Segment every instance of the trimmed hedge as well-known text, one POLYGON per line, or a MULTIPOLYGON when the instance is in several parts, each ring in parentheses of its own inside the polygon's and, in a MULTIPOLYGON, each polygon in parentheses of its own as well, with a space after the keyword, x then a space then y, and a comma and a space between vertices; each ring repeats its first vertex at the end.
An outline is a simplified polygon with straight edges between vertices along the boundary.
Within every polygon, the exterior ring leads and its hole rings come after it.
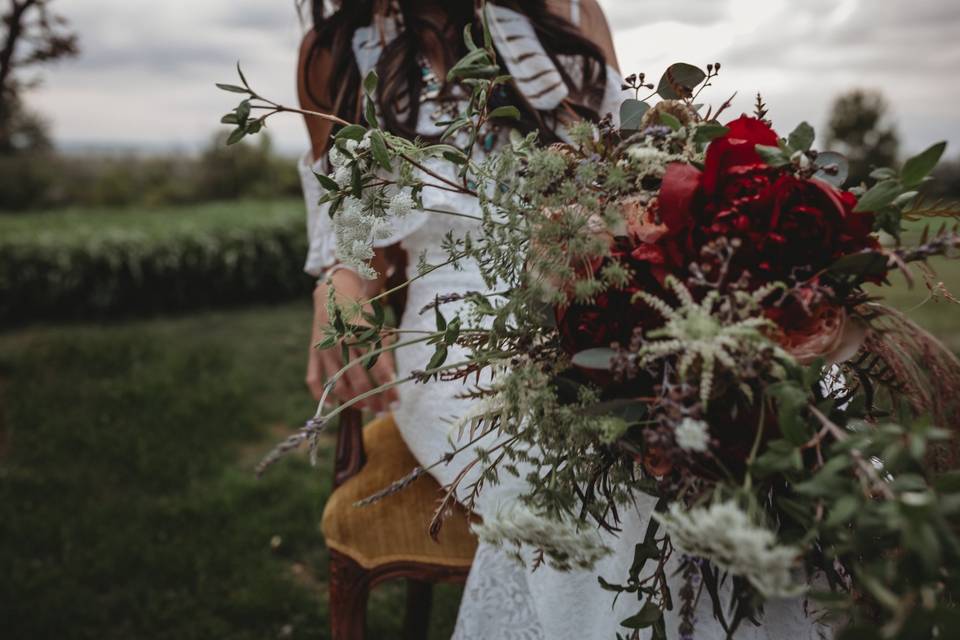
POLYGON ((146 212, 80 210, 0 216, 0 323, 6 324, 37 320, 96 319, 122 314, 149 314, 251 303, 275 302, 307 294, 313 283, 301 270, 307 246, 302 203, 297 201, 263 202, 240 201, 176 209, 160 209, 146 212))

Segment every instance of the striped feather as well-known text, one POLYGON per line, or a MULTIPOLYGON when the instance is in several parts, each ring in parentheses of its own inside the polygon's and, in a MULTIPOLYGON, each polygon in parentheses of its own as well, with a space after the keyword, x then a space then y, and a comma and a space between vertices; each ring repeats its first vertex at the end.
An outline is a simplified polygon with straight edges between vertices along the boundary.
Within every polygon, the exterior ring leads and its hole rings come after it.
POLYGON ((512 10, 492 3, 487 3, 486 8, 488 25, 496 48, 518 88, 533 108, 542 111, 553 111, 570 93, 561 74, 545 51, 528 19, 523 15, 512 10))

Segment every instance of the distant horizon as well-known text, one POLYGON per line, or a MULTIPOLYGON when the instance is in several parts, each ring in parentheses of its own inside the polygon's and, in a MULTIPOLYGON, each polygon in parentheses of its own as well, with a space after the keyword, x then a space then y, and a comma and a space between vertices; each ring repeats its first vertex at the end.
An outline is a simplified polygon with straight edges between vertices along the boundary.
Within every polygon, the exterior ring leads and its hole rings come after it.
MULTIPOLYGON (((212 131, 208 138, 191 143, 183 141, 168 142, 158 141, 103 140, 81 139, 53 141, 55 151, 67 156, 92 155, 102 155, 106 156, 119 155, 149 156, 162 155, 195 155, 208 148, 212 142, 216 132, 212 131)), ((281 156, 295 158, 302 154, 303 150, 296 144, 281 145, 273 140, 273 151, 281 156)))

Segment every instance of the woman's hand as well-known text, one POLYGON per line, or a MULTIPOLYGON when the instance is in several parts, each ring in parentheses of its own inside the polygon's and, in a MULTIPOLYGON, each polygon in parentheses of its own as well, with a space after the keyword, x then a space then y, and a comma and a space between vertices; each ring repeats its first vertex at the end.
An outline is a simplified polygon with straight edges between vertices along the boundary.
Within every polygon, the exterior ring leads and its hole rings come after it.
MULTIPOLYGON (((338 348, 319 350, 315 346, 325 338, 323 329, 329 322, 327 311, 329 284, 325 281, 318 283, 313 295, 314 309, 313 327, 306 374, 306 383, 315 399, 319 401, 322 397, 326 381, 337 373, 346 364, 342 359, 342 351, 338 348)), ((395 379, 395 365, 391 352, 384 352, 369 371, 359 364, 353 366, 345 372, 336 383, 328 399, 334 398, 342 402, 347 402, 358 396, 395 379)), ((345 303, 368 298, 365 281, 353 271, 342 269, 335 272, 331 277, 338 301, 345 303)), ((396 389, 390 389, 382 393, 368 398, 354 406, 379 413, 389 410, 391 404, 398 400, 396 389)), ((363 355, 363 351, 351 348, 349 353, 351 360, 363 355)))

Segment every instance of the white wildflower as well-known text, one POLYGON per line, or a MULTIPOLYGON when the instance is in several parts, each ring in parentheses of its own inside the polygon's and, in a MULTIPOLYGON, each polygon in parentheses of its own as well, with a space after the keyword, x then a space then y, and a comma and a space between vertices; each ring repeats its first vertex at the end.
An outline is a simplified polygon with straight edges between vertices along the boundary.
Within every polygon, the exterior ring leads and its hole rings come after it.
POLYGON ((579 569, 587 570, 593 568, 598 561, 611 553, 596 529, 585 526, 578 526, 570 521, 545 517, 536 513, 520 501, 515 501, 500 509, 497 513, 485 515, 483 523, 474 525, 472 529, 481 541, 497 546, 512 544, 519 548, 525 545, 542 551, 549 565, 560 571, 579 569))
POLYGON ((392 198, 387 208, 387 216, 402 218, 408 215, 413 210, 416 205, 414 200, 410 193, 406 191, 399 191, 392 198))
POLYGON ((668 164, 676 158, 665 152, 649 146, 643 145, 634 145, 628 149, 627 153, 630 159, 632 167, 636 170, 639 175, 644 176, 662 177, 668 164))
POLYGON ((465 432, 472 435, 482 423, 489 423, 494 420, 502 417, 505 406, 504 399, 498 394, 489 396, 472 404, 469 408, 453 425, 451 429, 451 436, 456 433, 456 440, 460 440, 465 432))
POLYGON ((335 145, 330 150, 328 156, 330 164, 333 168, 340 168, 349 162, 349 158, 335 145))
POLYGON ((341 188, 345 188, 351 184, 352 180, 352 171, 350 167, 341 165, 342 166, 337 167, 333 174, 332 178, 341 188))
POLYGON ((359 150, 366 150, 370 149, 371 145, 371 141, 372 131, 368 131, 364 136, 359 143, 356 148, 359 150))
POLYGON ((371 234, 374 240, 381 241, 389 239, 393 234, 393 227, 389 220, 384 218, 375 218, 372 224, 372 229, 371 234))
POLYGON ((710 438, 707 424, 705 422, 686 417, 677 426, 674 433, 677 445, 682 449, 689 451, 700 452, 707 452, 710 438))
POLYGON ((334 217, 335 251, 339 261, 358 270, 361 275, 371 279, 376 277, 376 273, 367 262, 374 256, 373 241, 377 218, 364 209, 363 203, 355 198, 349 197, 334 217))
POLYGON ((654 514, 654 518, 662 525, 676 548, 686 554, 705 558, 723 570, 745 578, 764 596, 770 598, 786 598, 800 596, 807 588, 797 583, 794 570, 800 555, 800 549, 778 544, 774 532, 753 523, 745 512, 731 501, 709 506, 685 510, 675 502, 666 514, 654 514))

